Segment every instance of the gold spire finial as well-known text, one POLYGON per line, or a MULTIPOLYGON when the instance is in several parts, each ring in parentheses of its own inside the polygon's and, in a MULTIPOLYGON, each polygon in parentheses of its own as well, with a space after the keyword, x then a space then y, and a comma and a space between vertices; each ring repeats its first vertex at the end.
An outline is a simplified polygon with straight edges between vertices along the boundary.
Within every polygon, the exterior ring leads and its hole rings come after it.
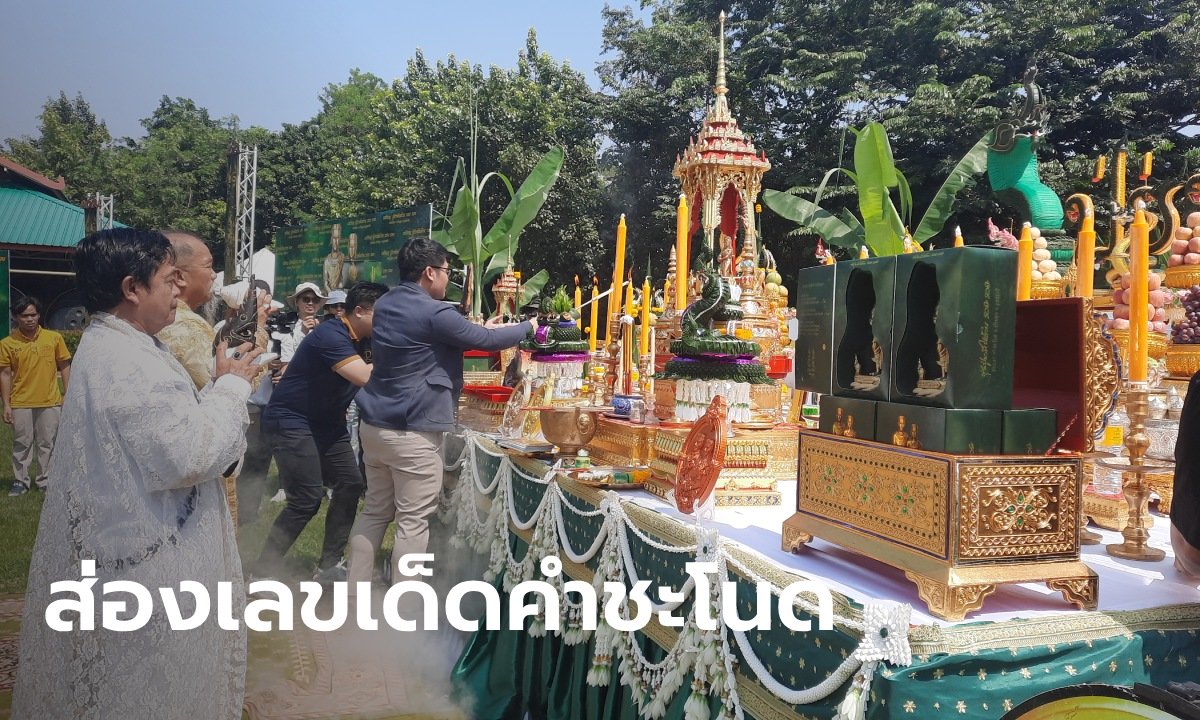
POLYGON ((718 63, 716 79, 716 86, 714 91, 718 96, 726 94, 727 90, 726 83, 724 43, 724 27, 726 15, 722 10, 719 16, 719 40, 718 63))

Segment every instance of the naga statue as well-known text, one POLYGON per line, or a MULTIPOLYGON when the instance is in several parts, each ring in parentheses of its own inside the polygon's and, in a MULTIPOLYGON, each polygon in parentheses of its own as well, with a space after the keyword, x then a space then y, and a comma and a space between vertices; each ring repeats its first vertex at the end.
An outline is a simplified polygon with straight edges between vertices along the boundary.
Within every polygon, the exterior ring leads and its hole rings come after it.
POLYGON ((662 377, 762 383, 770 383, 763 366, 754 359, 759 352, 759 345, 752 341, 739 339, 715 330, 714 325, 742 319, 744 313, 733 297, 733 286, 729 280, 715 272, 705 271, 706 278, 699 298, 684 311, 681 319, 682 337, 670 344, 670 351, 674 357, 665 366, 662 377))
POLYGON ((1031 62, 1024 76, 1025 98, 1018 116, 997 125, 988 149, 987 172, 992 188, 1003 201, 1018 208, 1025 217, 1045 234, 1056 234, 1063 225, 1063 210, 1057 194, 1039 179, 1035 148, 1036 140, 1045 132, 1049 117, 1045 99, 1035 80, 1037 73, 1036 65, 1031 62))

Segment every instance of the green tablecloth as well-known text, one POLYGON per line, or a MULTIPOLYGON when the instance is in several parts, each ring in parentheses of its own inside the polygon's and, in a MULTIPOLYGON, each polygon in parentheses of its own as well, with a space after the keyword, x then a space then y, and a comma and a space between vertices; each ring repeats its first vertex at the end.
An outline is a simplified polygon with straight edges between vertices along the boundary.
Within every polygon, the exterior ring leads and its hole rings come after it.
MULTIPOLYGON (((916 717, 1000 718, 1007 710, 1044 691, 1069 685, 1095 683, 1129 686, 1141 682, 1163 687, 1170 681, 1200 680, 1200 605, 1180 605, 1137 612, 1108 613, 1066 612, 1057 616, 998 623, 962 623, 951 627, 917 626, 908 630, 913 662, 907 667, 882 663, 871 678, 865 708, 867 718, 916 717)), ((478 631, 469 642, 455 669, 455 680, 474 701, 474 718, 521 718, 526 711, 536 718, 639 718, 630 688, 622 685, 615 658, 607 686, 590 686, 586 680, 593 661, 592 640, 571 646, 553 632, 537 638, 523 630, 478 631)), ((829 631, 791 632, 775 621, 772 630, 746 632, 751 649, 774 680, 791 689, 810 688, 826 678, 859 647, 862 633, 842 624, 829 631)), ((730 643, 737 660, 738 700, 745 718, 833 718, 851 683, 847 681, 818 703, 789 706, 758 681, 737 644, 730 643)), ((690 554, 663 552, 632 533, 627 533, 630 554, 639 576, 656 584, 681 588, 690 554)), ((536 512, 551 486, 540 481, 546 467, 530 460, 515 459, 517 471, 506 470, 492 495, 511 487, 511 505, 522 524, 536 512)), ((602 517, 582 517, 570 508, 593 511, 601 505, 599 492, 564 481, 559 484, 571 506, 563 505, 563 525, 575 552, 592 544, 603 523, 602 517)), ((625 503, 628 518, 656 542, 675 546, 689 542, 691 530, 677 521, 625 503)), ((498 449, 482 440, 465 468, 480 475, 473 493, 490 484, 507 461, 492 454, 498 449)), ((678 637, 675 631, 653 625, 635 637, 648 661, 660 661, 678 637)), ((744 618, 753 614, 757 605, 754 582, 730 572, 737 585, 737 605, 744 618)), ((520 531, 507 521, 502 528, 514 558, 523 559, 533 530, 520 531)), ((665 718, 683 718, 690 689, 690 675, 666 708, 665 718)), ((838 596, 835 609, 839 620, 862 623, 862 605, 838 596)), ((740 558, 755 574, 781 585, 796 579, 776 568, 753 566, 753 558, 740 558)), ((600 553, 582 566, 568 566, 568 573, 589 581, 600 553)), ((714 717, 721 705, 715 694, 708 699, 714 717)), ((502 591, 502 575, 493 581, 502 591)), ((779 617, 773 596, 773 617, 779 617)))

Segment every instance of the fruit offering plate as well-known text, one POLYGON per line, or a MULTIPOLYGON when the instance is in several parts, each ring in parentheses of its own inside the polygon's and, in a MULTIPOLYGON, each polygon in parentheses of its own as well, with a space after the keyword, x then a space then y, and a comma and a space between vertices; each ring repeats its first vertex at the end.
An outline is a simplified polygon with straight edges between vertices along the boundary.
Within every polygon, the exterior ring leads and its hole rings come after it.
POLYGON ((649 466, 594 466, 587 467, 563 468, 561 471, 580 484, 596 488, 619 490, 624 489, 640 489, 650 474, 649 466))

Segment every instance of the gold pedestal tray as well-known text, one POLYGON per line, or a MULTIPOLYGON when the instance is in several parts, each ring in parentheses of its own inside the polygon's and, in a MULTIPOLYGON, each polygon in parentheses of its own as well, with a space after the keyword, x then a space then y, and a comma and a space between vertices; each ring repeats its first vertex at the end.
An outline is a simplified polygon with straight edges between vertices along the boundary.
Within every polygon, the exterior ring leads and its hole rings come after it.
POLYGON ((1042 582, 1082 609, 1096 608, 1099 579, 1079 558, 1079 456, 958 456, 901 448, 865 440, 843 438, 808 430, 800 430, 797 511, 783 526, 783 549, 793 552, 816 536, 904 570, 933 615, 948 620, 960 620, 981 606, 999 584, 1042 582))
MULTIPOLYGON (((1161 360, 1167 356, 1169 345, 1169 338, 1165 333, 1157 332, 1151 332, 1147 333, 1148 341, 1148 357, 1157 360, 1161 360)), ((1118 345, 1122 363, 1127 369, 1129 361, 1129 339, 1127 330, 1110 329, 1106 331, 1118 345)))
MULTIPOLYGON (((796 477, 796 429, 775 429, 771 430, 735 430, 733 437, 728 438, 724 465, 719 475, 714 493, 716 506, 765 506, 782 504, 777 484, 779 480, 790 480, 796 477)), ((650 465, 652 476, 645 486, 648 491, 663 498, 673 489, 680 453, 691 426, 660 427, 655 435, 650 465)))
POLYGON ((1065 293, 1064 287, 1062 281, 1046 280, 1033 280, 1031 283, 1031 299, 1035 300, 1042 299, 1052 299, 1064 297, 1065 293))
POLYGON ((1171 344, 1166 353, 1166 366, 1171 376, 1183 378, 1189 378, 1200 370, 1200 344, 1177 344, 1171 344))
POLYGON ((1167 287, 1176 288, 1189 288, 1193 285, 1200 284, 1200 266, 1192 265, 1179 265, 1181 266, 1170 267, 1166 269, 1164 283, 1167 287))

